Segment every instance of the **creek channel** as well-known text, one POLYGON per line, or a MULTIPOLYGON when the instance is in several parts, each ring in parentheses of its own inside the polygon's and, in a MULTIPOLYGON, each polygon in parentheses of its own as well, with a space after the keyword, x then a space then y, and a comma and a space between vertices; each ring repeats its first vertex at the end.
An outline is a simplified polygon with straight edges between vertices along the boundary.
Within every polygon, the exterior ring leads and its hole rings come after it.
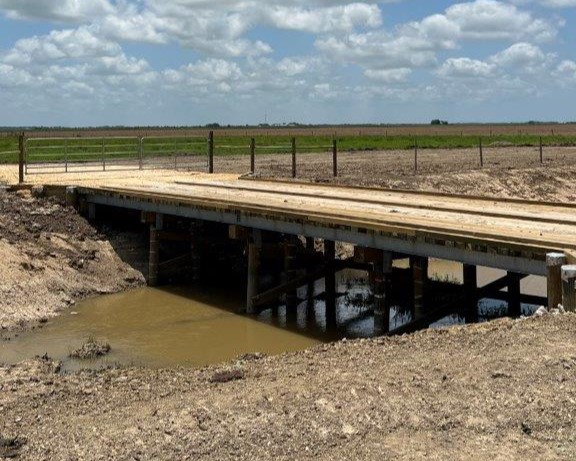
MULTIPOLYGON (((63 362, 63 370, 95 369, 113 365, 161 368, 177 366, 196 367, 228 361, 246 353, 276 354, 306 349, 315 345, 344 338, 371 337, 373 329, 373 317, 371 313, 371 291, 367 282, 366 272, 349 270, 338 273, 337 278, 338 294, 336 324, 327 326, 324 301, 310 296, 312 287, 299 289, 298 297, 309 300, 299 304, 297 316, 286 316, 285 306, 280 303, 254 317, 235 314, 245 300, 245 292, 230 288, 224 280, 219 284, 197 288, 178 286, 163 288, 143 288, 117 294, 101 296, 83 301, 50 320, 40 328, 19 333, 0 339, 0 362, 12 364, 36 356, 46 355, 63 362), (111 348, 109 355, 88 361, 69 358, 70 353, 90 338, 110 344, 111 348)), ((431 260, 429 274, 439 293, 461 281, 461 265, 445 261, 431 260)), ((478 304, 480 322, 506 314, 506 302, 483 299, 478 304)), ((522 281, 522 292, 542 296, 546 290, 544 278, 531 276, 522 281)), ((410 320, 411 313, 399 303, 392 310, 391 329, 400 326, 410 320)), ((478 268, 478 281, 481 286, 503 275, 502 271, 484 268, 478 268)), ((463 318, 455 314, 438 321, 433 327, 438 327, 464 323, 463 318)), ((314 296, 324 291, 323 280, 313 285, 314 296)), ((522 305, 523 314, 530 315, 536 306, 522 305)))

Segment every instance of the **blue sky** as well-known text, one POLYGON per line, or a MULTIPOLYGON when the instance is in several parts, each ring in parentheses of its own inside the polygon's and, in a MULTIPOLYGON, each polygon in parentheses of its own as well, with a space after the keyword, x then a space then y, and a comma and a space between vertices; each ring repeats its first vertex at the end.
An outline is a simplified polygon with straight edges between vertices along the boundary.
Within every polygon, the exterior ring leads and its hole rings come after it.
POLYGON ((575 121, 576 113, 576 0, 480 0, 468 1, 390 0, 384 2, 325 0, 36 0, 0 0, 0 125, 98 126, 103 125, 192 125, 216 122, 223 124, 253 124, 263 122, 266 113, 270 123, 427 123, 434 117, 456 122, 504 122, 538 120, 575 121))

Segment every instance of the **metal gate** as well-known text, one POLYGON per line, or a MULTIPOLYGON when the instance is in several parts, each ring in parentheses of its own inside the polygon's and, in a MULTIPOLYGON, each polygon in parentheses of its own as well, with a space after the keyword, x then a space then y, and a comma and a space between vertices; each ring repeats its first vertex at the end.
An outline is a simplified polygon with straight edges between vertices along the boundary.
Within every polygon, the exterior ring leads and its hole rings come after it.
POLYGON ((132 137, 128 137, 26 138, 24 145, 24 171, 26 175, 55 173, 78 172, 112 171, 141 169, 183 169, 199 171, 206 171, 209 165, 209 142, 203 137, 182 136, 178 137, 132 137))

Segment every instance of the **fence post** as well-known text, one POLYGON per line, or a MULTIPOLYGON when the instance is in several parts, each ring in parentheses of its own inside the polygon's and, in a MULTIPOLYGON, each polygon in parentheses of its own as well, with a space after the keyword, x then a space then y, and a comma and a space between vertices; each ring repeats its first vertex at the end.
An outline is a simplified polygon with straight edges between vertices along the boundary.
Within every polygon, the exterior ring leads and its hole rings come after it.
POLYGON ((418 148, 417 137, 414 137, 414 171, 417 172, 418 170, 418 148))
POLYGON ((25 134, 21 133, 19 137, 19 182, 20 184, 24 182, 24 174, 25 152, 25 134))
POLYGON ((292 137, 291 140, 292 160, 292 178, 296 178, 297 173, 296 156, 296 138, 292 137))
POLYGON ((214 132, 210 130, 208 138, 208 171, 211 175, 212 174, 214 173, 214 132))
POLYGON ((101 147, 102 161, 103 171, 106 171, 105 154, 105 140, 103 137, 101 140, 101 147))
POLYGON ((483 167, 484 165, 483 152, 483 148, 482 137, 479 137, 479 146, 480 162, 480 166, 483 167))
POLYGON ((65 162, 65 172, 68 172, 68 139, 66 138, 64 142, 64 146, 65 162))
POLYGON ((540 159, 540 163, 543 164, 543 143, 542 138, 540 135, 539 142, 539 147, 540 159))
POLYGON ((144 137, 140 137, 139 140, 139 169, 142 170, 143 168, 143 147, 144 137))
POLYGON ((332 145, 333 163, 333 175, 335 178, 338 177, 338 152, 337 139, 333 139, 332 145))
POLYGON ((255 138, 251 138, 250 143, 250 170, 251 174, 255 174, 255 159, 256 143, 255 138))

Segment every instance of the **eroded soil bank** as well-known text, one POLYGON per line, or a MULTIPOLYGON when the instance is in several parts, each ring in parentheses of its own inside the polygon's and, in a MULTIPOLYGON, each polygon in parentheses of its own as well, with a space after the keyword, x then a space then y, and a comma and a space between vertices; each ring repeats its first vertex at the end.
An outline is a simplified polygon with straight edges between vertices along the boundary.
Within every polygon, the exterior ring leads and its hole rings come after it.
POLYGON ((57 364, 41 359, 0 369, 1 436, 22 446, 13 450, 24 460, 112 459, 117 460, 321 459, 446 460, 573 460, 576 455, 576 342, 576 315, 568 314, 427 331, 406 337, 342 342, 277 357, 246 356, 229 365, 198 370, 172 369, 157 371, 141 369, 120 369, 64 375, 57 374, 57 364))
POLYGON ((72 209, 66 208, 54 200, 33 197, 27 192, 10 193, 0 191, 0 331, 25 327, 36 321, 42 321, 78 300, 94 295, 116 292, 145 284, 142 275, 120 260, 107 240, 72 209))

